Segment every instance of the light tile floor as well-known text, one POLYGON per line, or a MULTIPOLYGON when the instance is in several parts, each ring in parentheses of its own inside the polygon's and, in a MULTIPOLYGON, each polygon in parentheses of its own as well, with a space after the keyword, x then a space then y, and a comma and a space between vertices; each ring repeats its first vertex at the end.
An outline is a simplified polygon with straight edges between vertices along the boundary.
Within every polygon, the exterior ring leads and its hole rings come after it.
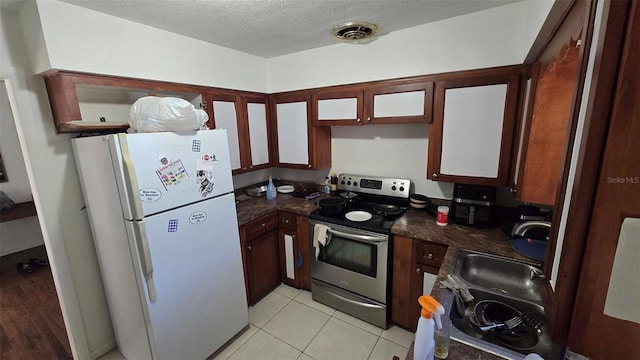
POLYGON ((303 360, 314 359, 318 360, 327 359, 372 359, 391 360, 394 355, 404 360, 415 334, 392 325, 387 331, 312 300, 310 292, 296 289, 283 284, 254 306, 249 308, 250 329, 217 355, 215 359, 239 360, 244 359, 296 359, 303 360))
MULTIPOLYGON (((310 292, 293 288, 283 284, 249 309, 250 328, 219 353, 214 359, 231 360, 277 359, 318 360, 329 359, 334 360, 347 359, 391 360, 394 355, 404 360, 415 334, 395 326, 384 330, 358 319, 312 300, 310 292)), ((123 358, 115 349, 99 360, 118 360, 123 358)))

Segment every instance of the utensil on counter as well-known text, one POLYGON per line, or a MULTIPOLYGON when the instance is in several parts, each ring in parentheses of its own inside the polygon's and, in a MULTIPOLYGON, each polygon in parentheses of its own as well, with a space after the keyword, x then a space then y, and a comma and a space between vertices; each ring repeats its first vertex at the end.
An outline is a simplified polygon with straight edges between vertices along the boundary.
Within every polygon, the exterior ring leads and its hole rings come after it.
POLYGON ((350 211, 345 214, 345 218, 348 220, 358 222, 362 222, 370 220, 373 216, 372 214, 366 211, 354 210, 355 211, 350 211))
POLYGON ((276 189, 278 193, 282 193, 285 194, 294 192, 294 186, 292 185, 281 185, 283 186, 278 186, 276 189))
POLYGON ((347 200, 351 201, 357 197, 358 195, 357 193, 348 191, 346 192, 342 192, 338 195, 341 197, 347 200))
POLYGON ((267 191, 267 186, 265 185, 245 190, 245 193, 250 196, 255 197, 261 197, 265 195, 267 191))
POLYGON ((523 323, 523 319, 519 316, 515 316, 511 318, 502 323, 494 323, 484 326, 479 326, 480 330, 485 332, 497 328, 512 329, 518 326, 523 323))
POLYGON ((374 205, 373 208, 374 212, 385 217, 390 216, 398 215, 402 213, 403 209, 396 205, 378 204, 379 205, 374 205))
POLYGON ((321 214, 327 216, 338 216, 342 214, 345 202, 345 200, 341 198, 335 197, 330 197, 319 200, 318 205, 320 209, 321 214))
POLYGON ((459 292, 464 302, 468 302, 473 300, 474 299, 473 295, 469 292, 467 285, 464 282, 459 276, 453 274, 449 274, 448 273, 447 278, 451 283, 459 292))
POLYGON ((522 315, 523 323, 531 327, 537 332, 541 332, 541 328, 545 320, 543 315, 539 313, 531 311, 525 311, 522 315))

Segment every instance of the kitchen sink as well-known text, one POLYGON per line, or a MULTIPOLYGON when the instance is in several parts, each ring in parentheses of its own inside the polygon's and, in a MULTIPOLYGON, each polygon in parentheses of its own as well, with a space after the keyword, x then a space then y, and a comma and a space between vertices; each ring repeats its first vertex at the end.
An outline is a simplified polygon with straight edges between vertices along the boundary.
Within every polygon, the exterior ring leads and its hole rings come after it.
POLYGON ((518 261, 494 255, 467 250, 459 250, 452 273, 456 274, 468 282, 479 287, 496 291, 509 296, 538 303, 542 302, 541 294, 545 283, 544 278, 538 264, 518 261))
POLYGON ((463 314, 456 311, 454 304, 454 294, 445 288, 441 293, 440 300, 445 308, 445 313, 451 322, 450 334, 452 339, 508 359, 522 359, 526 354, 536 353, 547 359, 561 359, 563 350, 551 341, 546 323, 540 295, 544 280, 540 279, 541 273, 536 264, 517 261, 484 253, 467 250, 459 250, 456 258, 448 272, 459 276, 474 297, 472 301, 465 303, 463 314), (501 323, 515 315, 528 320, 512 329, 497 329, 482 331, 480 327, 494 322, 501 323))

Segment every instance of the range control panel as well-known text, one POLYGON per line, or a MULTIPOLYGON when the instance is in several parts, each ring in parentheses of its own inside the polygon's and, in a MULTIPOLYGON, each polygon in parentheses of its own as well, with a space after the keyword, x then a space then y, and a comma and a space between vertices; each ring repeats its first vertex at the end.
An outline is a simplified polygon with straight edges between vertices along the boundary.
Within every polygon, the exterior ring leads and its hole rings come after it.
POLYGON ((338 177, 338 190, 358 192, 379 195, 390 196, 408 199, 410 195, 410 189, 411 181, 407 179, 388 178, 382 177, 357 175, 351 174, 340 174, 338 177))

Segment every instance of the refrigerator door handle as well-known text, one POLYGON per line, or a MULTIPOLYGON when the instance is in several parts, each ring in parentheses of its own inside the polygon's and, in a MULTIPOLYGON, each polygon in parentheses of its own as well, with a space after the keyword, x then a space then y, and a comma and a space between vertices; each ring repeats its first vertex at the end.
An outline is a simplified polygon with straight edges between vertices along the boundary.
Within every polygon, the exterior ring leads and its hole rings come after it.
POLYGON ((124 173, 126 181, 125 184, 127 191, 131 200, 132 212, 132 219, 137 220, 142 219, 144 215, 142 204, 139 193, 139 188, 137 179, 134 168, 133 160, 130 154, 126 134, 118 134, 118 141, 120 145, 124 173))
POLYGON ((149 244, 146 232, 146 228, 144 222, 140 221, 134 221, 133 226, 135 234, 135 240, 137 245, 140 258, 140 262, 147 286, 149 299, 152 303, 156 301, 156 292, 153 277, 153 265, 151 257, 149 244))

